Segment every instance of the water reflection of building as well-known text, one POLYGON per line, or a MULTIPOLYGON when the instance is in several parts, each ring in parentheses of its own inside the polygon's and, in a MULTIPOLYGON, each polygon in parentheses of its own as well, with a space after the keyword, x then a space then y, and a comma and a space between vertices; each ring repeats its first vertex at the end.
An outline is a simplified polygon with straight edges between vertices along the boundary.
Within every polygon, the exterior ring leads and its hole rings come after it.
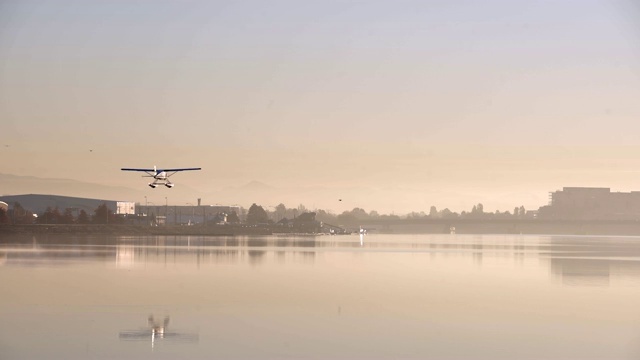
POLYGON ((222 236, 218 237, 198 236, 186 236, 110 237, 106 236, 94 237, 55 237, 43 236, 41 242, 33 238, 20 237, 3 245, 0 249, 0 265, 8 265, 17 264, 39 266, 46 264, 58 264, 89 260, 115 264, 116 268, 131 268, 141 264, 191 262, 198 264, 211 263, 232 263, 247 262, 253 266, 266 261, 284 262, 282 261, 313 262, 316 255, 316 240, 310 237, 244 237, 222 236))
POLYGON ((552 258, 550 261, 551 273, 560 278, 565 285, 580 285, 603 286, 608 286, 612 279, 632 279, 635 281, 640 281, 640 261, 623 259, 607 258, 552 258))
POLYGON ((14 265, 27 266, 33 266, 56 265, 91 260, 103 261, 107 262, 114 258, 116 252, 114 247, 91 246, 77 245, 63 245, 54 243, 45 245, 35 242, 29 245, 21 244, 22 245, 15 244, 5 245, 0 251, 0 265, 10 266, 14 265))
MULTIPOLYGON (((5 238, 0 249, 0 266, 40 266, 58 265, 89 260, 112 264, 117 268, 129 269, 141 265, 189 263, 199 266, 207 264, 248 264, 253 266, 272 263, 313 263, 319 251, 360 248, 357 241, 345 241, 338 237, 282 236, 121 236, 117 237, 103 236, 58 236, 21 236, 5 238)), ((541 260, 550 273, 567 285, 596 285, 605 286, 615 279, 640 283, 640 247, 635 238, 573 237, 524 238, 520 236, 475 237, 459 236, 454 241, 448 236, 427 241, 402 243, 377 239, 366 244, 365 251, 392 251, 396 249, 430 253, 432 258, 455 256, 468 258, 480 267, 495 258, 512 258, 519 262, 532 258, 541 260)))
POLYGON ((309 237, 263 237, 241 237, 223 236, 219 237, 197 236, 183 236, 115 237, 103 236, 93 237, 43 236, 39 242, 37 237, 18 237, 4 242, 0 250, 0 266, 20 265, 39 266, 50 264, 61 264, 89 260, 115 264, 116 268, 131 268, 139 264, 190 262, 199 264, 227 262, 228 263, 247 262, 254 265, 271 260, 277 262, 290 261, 314 262, 316 241, 309 237))
POLYGON ((132 245, 118 245, 116 248, 116 266, 120 268, 129 268, 134 266, 135 260, 135 247, 132 245))
POLYGON ((551 273, 559 277, 565 285, 581 285, 604 286, 609 285, 611 273, 610 268, 614 261, 608 260, 580 259, 552 258, 550 262, 551 273))

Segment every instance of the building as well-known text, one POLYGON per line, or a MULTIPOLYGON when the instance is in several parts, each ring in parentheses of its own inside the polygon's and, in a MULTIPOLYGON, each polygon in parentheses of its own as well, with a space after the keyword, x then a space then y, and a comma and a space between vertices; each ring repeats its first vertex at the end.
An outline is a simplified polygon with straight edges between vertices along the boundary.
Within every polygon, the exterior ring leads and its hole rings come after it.
POLYGON ((229 214, 236 213, 239 217, 242 213, 242 209, 238 206, 210 205, 145 205, 137 204, 137 214, 143 216, 149 216, 155 218, 161 216, 165 218, 164 223, 170 225, 189 225, 206 223, 213 224, 226 223, 226 219, 229 214))
POLYGON ((115 213, 119 215, 132 215, 136 214, 136 206, 135 202, 129 202, 120 201, 116 202, 116 211, 115 213))
POLYGON ((135 214, 135 203, 131 202, 121 202, 110 200, 83 198, 53 195, 31 194, 19 195, 0 196, 0 201, 7 203, 11 209, 15 203, 19 203, 23 208, 35 214, 40 214, 45 212, 47 208, 57 208, 62 211, 68 208, 78 211, 83 210, 91 215, 99 205, 105 204, 112 211, 117 214, 135 214))
POLYGON ((550 193, 550 204, 539 209, 539 218, 550 219, 575 220, 640 220, 640 191, 624 192, 611 192, 609 188, 564 187, 563 190, 557 191, 550 193))

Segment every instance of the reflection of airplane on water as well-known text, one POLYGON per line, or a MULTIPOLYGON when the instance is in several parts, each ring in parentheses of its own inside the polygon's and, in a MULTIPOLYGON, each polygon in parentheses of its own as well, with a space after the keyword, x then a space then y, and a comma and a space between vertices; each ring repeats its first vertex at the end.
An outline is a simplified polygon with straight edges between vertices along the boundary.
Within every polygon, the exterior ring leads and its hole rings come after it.
POLYGON ((153 315, 150 315, 148 319, 148 324, 151 328, 153 334, 155 334, 164 335, 165 329, 168 326, 170 318, 167 315, 165 318, 162 325, 159 325, 161 324, 155 322, 153 315))
POLYGON ((148 319, 148 327, 144 329, 128 331, 123 331, 119 333, 119 337, 121 340, 142 341, 151 340, 151 347, 154 349, 155 341, 163 339, 167 340, 171 339, 177 341, 194 342, 198 340, 198 335, 186 333, 172 332, 166 331, 170 320, 169 315, 165 317, 162 323, 156 321, 153 315, 150 315, 148 319))
POLYGON ((154 181, 148 184, 152 189, 159 185, 164 185, 169 188, 171 188, 175 185, 169 181, 169 177, 173 175, 178 172, 184 171, 188 171, 201 170, 201 168, 186 168, 164 169, 158 169, 155 165, 153 169, 137 168, 122 168, 121 171, 134 171, 143 172, 147 174, 142 177, 153 177, 154 181))

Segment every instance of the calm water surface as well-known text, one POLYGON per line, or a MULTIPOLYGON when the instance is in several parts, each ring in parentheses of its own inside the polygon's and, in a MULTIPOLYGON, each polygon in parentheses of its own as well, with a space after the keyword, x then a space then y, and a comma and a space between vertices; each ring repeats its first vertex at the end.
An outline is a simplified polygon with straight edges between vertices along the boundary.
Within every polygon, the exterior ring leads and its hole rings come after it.
POLYGON ((537 236, 371 235, 361 238, 354 236, 282 237, 51 237, 0 237, 0 359, 254 359, 309 358, 378 359, 382 358, 491 359, 640 359, 640 237, 547 237, 537 236))

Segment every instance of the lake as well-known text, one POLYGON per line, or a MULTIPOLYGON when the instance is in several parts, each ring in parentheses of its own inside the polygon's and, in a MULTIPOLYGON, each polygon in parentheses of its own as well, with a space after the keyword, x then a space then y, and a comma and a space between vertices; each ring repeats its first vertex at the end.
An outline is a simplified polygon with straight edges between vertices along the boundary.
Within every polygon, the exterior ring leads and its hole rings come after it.
POLYGON ((640 237, 615 237, 496 235, 393 235, 371 234, 364 236, 265 236, 241 237, 167 236, 142 237, 72 236, 0 237, 0 359, 326 359, 640 359, 640 237))

